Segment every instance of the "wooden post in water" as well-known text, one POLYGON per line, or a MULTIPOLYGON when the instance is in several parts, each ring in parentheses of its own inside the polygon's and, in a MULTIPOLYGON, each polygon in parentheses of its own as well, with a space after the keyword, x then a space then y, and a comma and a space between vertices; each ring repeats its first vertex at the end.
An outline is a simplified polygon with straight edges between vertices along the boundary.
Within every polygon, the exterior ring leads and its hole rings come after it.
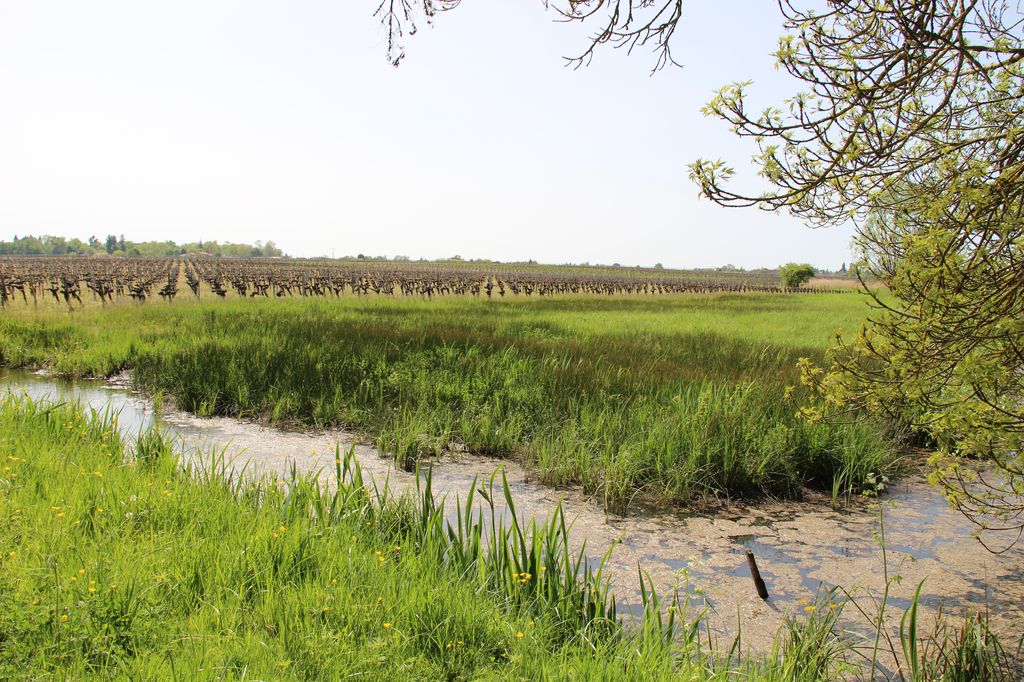
POLYGON ((747 561, 759 597, 763 600, 767 600, 769 596, 765 583, 761 576, 752 551, 748 550, 746 552, 747 561))

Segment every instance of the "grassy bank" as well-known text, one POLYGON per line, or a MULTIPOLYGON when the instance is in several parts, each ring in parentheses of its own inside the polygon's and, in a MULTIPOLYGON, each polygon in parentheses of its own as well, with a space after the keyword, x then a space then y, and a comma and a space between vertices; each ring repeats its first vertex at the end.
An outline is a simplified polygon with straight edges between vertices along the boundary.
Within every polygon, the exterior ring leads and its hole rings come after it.
MULTIPOLYGON (((152 431, 127 444, 108 415, 85 416, 79 406, 42 403, 8 395, 0 398, 0 671, 2 679, 339 679, 350 677, 402 680, 782 680, 867 679, 863 636, 845 631, 840 624, 845 602, 832 593, 785 622, 770 652, 754 655, 702 641, 698 614, 648 598, 643 621, 628 629, 619 624, 600 575, 566 551, 567 533, 557 514, 548 526, 497 525, 469 498, 454 525, 445 521, 444 502, 434 502, 425 489, 401 500, 379 495, 362 486, 359 466, 339 453, 336 475, 342 484, 328 491, 311 479, 229 481, 213 456, 203 468, 182 467, 168 441, 152 431)), ((962 631, 949 630, 942 640, 917 639, 917 630, 907 629, 902 644, 907 679, 1011 679, 1000 650, 980 621, 969 617, 962 631)))
POLYGON ((852 328, 866 311, 857 295, 732 295, 645 298, 578 297, 519 302, 443 299, 430 302, 367 298, 332 301, 244 301, 82 310, 74 314, 21 312, 0 317, 0 360, 11 365, 44 364, 64 373, 107 374, 131 367, 140 385, 171 394, 189 411, 320 425, 341 424, 364 430, 404 465, 457 444, 473 452, 518 457, 538 467, 542 479, 553 484, 574 483, 602 496, 610 507, 621 507, 637 493, 677 503, 715 494, 797 496, 803 486, 840 491, 858 487, 870 473, 890 471, 895 458, 879 429, 870 425, 811 425, 794 416, 801 396, 795 364, 801 356, 819 357, 830 333, 837 327, 852 328))
MULTIPOLYGON (((205 679, 225 676, 270 679, 337 679, 354 673, 380 679, 468 679, 483 675, 536 679, 552 673, 600 672, 614 662, 604 654, 620 646, 601 582, 560 550, 561 529, 542 529, 521 538, 516 529, 493 529, 483 540, 479 526, 468 520, 454 539, 441 529, 440 512, 424 501, 377 499, 360 485, 358 469, 341 472, 347 484, 328 494, 309 481, 293 480, 286 489, 266 482, 228 483, 214 465, 207 471, 183 470, 158 434, 143 437, 136 462, 124 462, 125 447, 108 418, 84 418, 78 408, 6 398, 0 406, 0 449, 5 465, 0 481, 0 542, 3 552, 0 586, 0 677, 119 675, 149 679, 205 679), (598 648, 580 647, 582 638, 593 638, 598 648)), ((649 664, 639 655, 632 663, 644 669, 649 664)))

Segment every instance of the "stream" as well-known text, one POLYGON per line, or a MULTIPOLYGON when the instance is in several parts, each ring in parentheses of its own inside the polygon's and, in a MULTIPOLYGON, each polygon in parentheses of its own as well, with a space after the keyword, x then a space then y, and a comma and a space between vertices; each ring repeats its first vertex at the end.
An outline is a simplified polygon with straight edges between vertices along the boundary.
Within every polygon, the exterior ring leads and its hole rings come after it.
MULTIPOLYGON (((966 609, 989 609, 992 626, 1009 648, 1015 647, 1024 623, 1024 542, 999 555, 988 552, 974 535, 976 527, 948 506, 942 495, 918 475, 889 486, 879 504, 856 501, 849 510, 834 510, 826 498, 792 502, 727 503, 710 514, 643 511, 624 516, 606 514, 598 503, 575 490, 559 490, 537 483, 517 462, 465 455, 432 464, 434 493, 463 499, 474 479, 484 479, 504 467, 521 517, 544 519, 561 500, 577 551, 584 540, 592 564, 617 542, 607 566, 620 612, 635 613, 639 607, 638 566, 648 573, 662 596, 677 588, 688 597, 691 613, 706 608, 709 632, 726 647, 740 628, 744 646, 765 651, 787 614, 800 614, 819 592, 839 585, 856 595, 880 595, 884 587, 883 553, 876 539, 883 518, 889 572, 903 577, 892 589, 887 621, 895 629, 919 582, 924 580, 921 600, 928 615, 940 610, 957 625, 966 609), (756 557, 771 598, 763 601, 756 596, 744 552, 749 549, 756 557)), ((186 456, 199 457, 213 449, 226 451, 234 467, 256 474, 286 477, 291 466, 332 479, 335 448, 353 448, 366 475, 398 492, 416 486, 414 476, 395 468, 390 460, 345 431, 287 431, 228 418, 201 418, 171 409, 160 409, 126 385, 96 380, 67 381, 26 371, 0 369, 0 394, 10 391, 53 400, 73 400, 101 411, 109 408, 119 414, 119 428, 129 437, 155 424, 177 437, 186 456)), ((1007 545, 1015 536, 985 535, 990 546, 1007 545)), ((871 627, 862 619, 851 624, 858 631, 871 627)))

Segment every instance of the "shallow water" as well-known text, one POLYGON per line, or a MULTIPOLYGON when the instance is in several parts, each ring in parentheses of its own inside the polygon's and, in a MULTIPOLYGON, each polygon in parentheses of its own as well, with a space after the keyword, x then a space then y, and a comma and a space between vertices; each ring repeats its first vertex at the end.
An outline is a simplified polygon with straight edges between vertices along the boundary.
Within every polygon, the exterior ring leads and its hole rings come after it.
MULTIPOLYGON (((561 500, 578 549, 583 541, 594 565, 611 545, 618 543, 607 566, 622 612, 635 611, 639 606, 638 567, 649 574, 662 595, 678 587, 694 609, 709 608, 708 622, 713 634, 727 643, 741 627, 744 645, 764 650, 787 614, 801 614, 818 592, 838 585, 856 594, 880 594, 885 585, 882 552, 876 540, 880 527, 879 505, 858 504, 850 511, 836 511, 825 501, 728 504, 711 515, 647 512, 624 517, 604 514, 598 504, 573 490, 558 490, 533 482, 527 471, 513 462, 468 455, 433 464, 434 493, 464 498, 474 480, 486 480, 496 469, 505 468, 520 516, 544 519, 561 500), (749 548, 755 555, 771 596, 766 602, 756 596, 744 553, 749 548)), ((1024 623, 1024 544, 997 556, 985 550, 974 536, 975 526, 949 508, 941 494, 916 476, 889 489, 881 508, 890 572, 903 577, 892 589, 889 623, 894 628, 922 579, 922 601, 928 611, 959 617, 967 607, 990 609, 993 627, 1015 645, 1024 623)), ((120 429, 130 436, 156 423, 178 437, 187 456, 224 449, 238 470, 285 477, 293 463, 300 472, 320 472, 328 481, 333 475, 334 448, 353 448, 367 475, 399 492, 416 486, 414 476, 394 468, 389 460, 343 431, 289 432, 227 418, 203 419, 175 410, 160 410, 124 385, 94 380, 65 381, 26 372, 0 369, 0 391, 26 392, 35 398, 79 401, 95 409, 118 411, 120 429)))

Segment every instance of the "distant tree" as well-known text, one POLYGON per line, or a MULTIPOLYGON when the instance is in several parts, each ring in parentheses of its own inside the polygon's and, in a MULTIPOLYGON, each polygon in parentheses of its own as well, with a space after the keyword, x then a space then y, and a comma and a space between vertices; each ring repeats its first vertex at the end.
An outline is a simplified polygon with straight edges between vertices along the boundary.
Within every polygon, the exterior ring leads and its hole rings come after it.
POLYGON ((799 264, 790 262, 784 265, 779 268, 779 275, 783 285, 789 288, 797 288, 808 281, 815 276, 816 270, 809 264, 799 264))
POLYGON ((663 264, 659 262, 660 263, 656 263, 654 266, 655 269, 662 269, 664 268, 663 264))
MULTIPOLYGON (((29 235, 23 237, 15 237, 11 242, 0 241, 0 255, 80 255, 103 252, 110 254, 120 254, 152 257, 180 255, 205 251, 196 244, 187 244, 179 245, 172 241, 128 242, 124 236, 107 235, 103 243, 92 235, 86 243, 76 238, 67 239, 58 236, 44 235, 37 237, 29 235)), ((272 242, 268 241, 261 248, 246 244, 235 244, 227 243, 222 246, 215 241, 203 244, 211 255, 224 255, 234 257, 249 257, 255 255, 283 255, 282 251, 272 242)))
POLYGON ((31 236, 19 238, 16 234, 11 242, 0 242, 0 254, 5 255, 37 255, 45 253, 43 249, 44 245, 42 241, 31 236))

